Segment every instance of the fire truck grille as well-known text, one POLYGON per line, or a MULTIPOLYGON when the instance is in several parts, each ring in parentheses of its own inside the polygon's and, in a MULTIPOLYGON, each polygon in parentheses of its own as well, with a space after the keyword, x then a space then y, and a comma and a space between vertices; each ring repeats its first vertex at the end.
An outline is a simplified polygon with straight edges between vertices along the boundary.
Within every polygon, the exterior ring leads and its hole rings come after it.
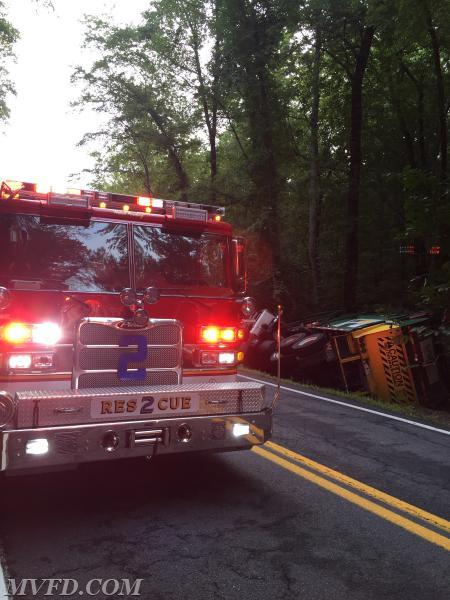
MULTIPOLYGON (((119 345, 121 337, 125 334, 132 334, 135 332, 146 337, 147 345, 176 345, 180 343, 181 335, 181 329, 177 323, 171 322, 168 324, 157 324, 157 321, 151 321, 149 328, 142 330, 134 330, 119 328, 115 326, 107 325, 102 322, 85 322, 79 331, 79 343, 85 345, 119 345)), ((111 320, 109 322, 119 322, 122 320, 111 320)))
MULTIPOLYGON (((80 350, 79 365, 82 370, 96 370, 109 369, 113 367, 117 368, 121 356, 126 355, 135 354, 136 351, 132 348, 106 348, 101 350, 87 347, 80 350)), ((143 361, 135 361, 131 360, 127 363, 131 369, 143 366, 148 369, 173 368, 175 369, 178 365, 180 360, 179 352, 177 347, 170 347, 154 348, 150 347, 148 353, 147 358, 143 361)))
POLYGON ((142 329, 126 328, 122 319, 89 318, 82 320, 78 329, 75 347, 75 356, 72 385, 76 389, 107 387, 126 387, 132 385, 173 385, 181 382, 182 338, 181 324, 174 320, 150 320, 148 326, 142 329))
MULTIPOLYGON (((114 372, 90 372, 88 373, 83 373, 79 376, 78 383, 78 389, 105 387, 119 387, 121 388, 130 386, 130 380, 120 380, 114 372)), ((168 385, 180 383, 176 371, 159 371, 149 372, 147 371, 143 380, 136 382, 132 382, 141 385, 150 386, 157 385, 168 385)))

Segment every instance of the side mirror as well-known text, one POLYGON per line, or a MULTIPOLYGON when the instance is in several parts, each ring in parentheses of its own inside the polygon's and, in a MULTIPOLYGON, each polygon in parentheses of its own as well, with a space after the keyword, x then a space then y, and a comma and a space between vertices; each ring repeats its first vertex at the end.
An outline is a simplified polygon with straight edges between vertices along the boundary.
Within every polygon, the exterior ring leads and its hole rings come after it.
POLYGON ((234 290, 239 294, 245 294, 247 286, 247 279, 245 259, 245 239, 240 237, 238 238, 233 238, 232 241, 233 274, 234 290))

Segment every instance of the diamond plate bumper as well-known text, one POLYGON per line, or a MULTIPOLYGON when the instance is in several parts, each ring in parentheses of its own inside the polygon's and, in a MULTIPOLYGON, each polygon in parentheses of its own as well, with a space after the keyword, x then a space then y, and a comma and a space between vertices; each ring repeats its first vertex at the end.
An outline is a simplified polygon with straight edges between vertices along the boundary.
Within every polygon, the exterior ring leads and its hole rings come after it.
MULTIPOLYGON (((156 397, 160 394, 176 396, 194 394, 199 400, 199 407, 196 416, 203 415, 232 414, 259 412, 265 408, 264 385, 251 382, 231 382, 227 383, 195 383, 159 386, 144 386, 120 388, 105 388, 66 390, 39 390, 16 392, 17 411, 16 424, 19 429, 24 428, 78 424, 93 422, 104 422, 105 418, 91 417, 91 405, 94 400, 102 399, 112 401, 120 400, 126 403, 130 400, 136 400, 139 404, 143 398, 150 396, 156 397)), ((123 420, 124 414, 108 415, 109 420, 123 420)), ((171 412, 170 417, 183 417, 183 410, 171 412)), ((144 416, 139 414, 130 418, 149 418, 148 413, 144 416)))
POLYGON ((8 471, 69 465, 92 461, 109 460, 119 458, 199 451, 223 451, 249 448, 256 444, 261 444, 270 438, 272 429, 272 412, 265 402, 264 385, 252 382, 183 384, 170 386, 67 390, 54 390, 18 392, 16 396, 17 410, 14 426, 10 426, 0 433, 1 470, 8 471), (172 410, 170 414, 107 414, 98 417, 91 409, 92 404, 104 401, 122 406, 131 401, 139 403, 151 395, 157 399, 159 394, 175 397, 193 395, 197 400, 195 412, 185 413, 181 410, 172 410), (41 455, 26 454, 27 441, 44 438, 48 441, 48 453, 41 455), (236 438, 232 427, 237 423, 249 425, 249 433, 236 438), (112 450, 105 448, 105 440, 108 435, 114 437, 116 445, 112 450), (187 426, 189 435, 181 435, 187 426))
POLYGON ((46 428, 40 428, 4 431, 1 436, 1 471, 11 472, 23 470, 70 466, 81 463, 144 456, 153 456, 197 451, 208 452, 222 452, 235 450, 248 449, 255 445, 262 444, 272 436, 272 415, 270 409, 259 413, 245 413, 241 415, 199 416, 184 418, 156 419, 144 421, 133 421, 46 428), (44 455, 26 455, 27 441, 43 438, 48 441, 48 452, 44 455), (237 423, 249 426, 249 433, 240 437, 234 437, 233 425, 237 423), (112 451, 102 446, 106 437, 113 433, 117 440, 117 447, 112 451), (184 433, 189 426, 190 436, 188 441, 180 436, 180 427, 184 433))

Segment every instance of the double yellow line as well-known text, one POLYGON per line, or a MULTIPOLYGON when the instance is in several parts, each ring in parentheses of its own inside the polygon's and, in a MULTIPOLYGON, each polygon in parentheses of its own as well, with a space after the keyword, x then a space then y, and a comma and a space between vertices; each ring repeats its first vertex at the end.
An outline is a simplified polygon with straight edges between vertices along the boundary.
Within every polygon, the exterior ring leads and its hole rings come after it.
POLYGON ((309 481, 398 526, 438 546, 450 551, 450 538, 443 534, 450 535, 450 522, 442 518, 403 501, 314 461, 273 442, 267 442, 263 447, 254 445, 253 450, 256 454, 309 481), (416 520, 424 523, 428 526, 416 522, 416 520), (405 514, 415 519, 406 518, 405 514), (358 494, 350 490, 357 490, 358 494), (394 512, 392 508, 399 512, 394 512))

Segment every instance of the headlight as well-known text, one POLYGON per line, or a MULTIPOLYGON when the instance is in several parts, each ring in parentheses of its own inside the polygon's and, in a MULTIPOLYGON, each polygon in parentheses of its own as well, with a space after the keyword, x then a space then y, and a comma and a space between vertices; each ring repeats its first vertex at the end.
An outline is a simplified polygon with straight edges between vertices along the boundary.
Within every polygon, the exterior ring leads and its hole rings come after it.
POLYGON ((13 370, 20 369, 29 369, 32 364, 32 356, 29 354, 14 354, 9 356, 8 361, 8 365, 9 369, 13 370))
POLYGON ((33 326, 32 337, 32 341, 37 344, 45 345, 50 346, 57 344, 61 338, 62 334, 61 328, 55 323, 48 322, 46 323, 36 324, 33 326))

